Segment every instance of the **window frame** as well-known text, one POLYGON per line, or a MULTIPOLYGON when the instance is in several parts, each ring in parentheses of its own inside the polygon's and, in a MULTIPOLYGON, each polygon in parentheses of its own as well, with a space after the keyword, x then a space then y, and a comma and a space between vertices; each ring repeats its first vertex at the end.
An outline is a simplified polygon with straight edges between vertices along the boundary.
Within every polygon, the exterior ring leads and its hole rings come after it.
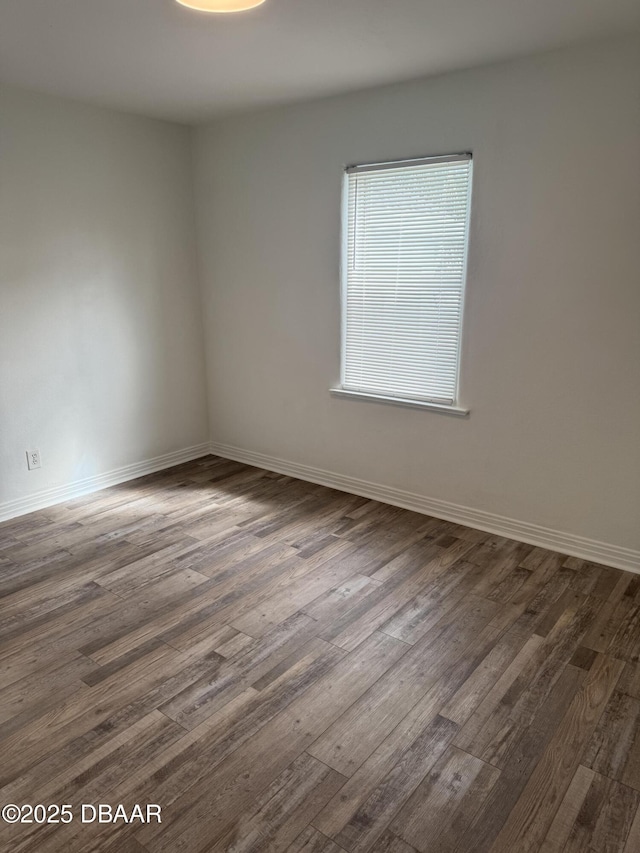
POLYGON ((460 404, 460 383, 467 287, 474 161, 472 151, 448 154, 443 154, 347 166, 343 169, 341 197, 340 303, 341 319, 340 348, 340 384, 331 388, 330 393, 335 397, 413 408, 424 409, 465 418, 470 411, 460 404), (401 169, 427 163, 469 161, 469 180, 468 184, 461 284, 461 307, 458 339, 457 343, 454 397, 452 403, 443 403, 421 398, 404 397, 351 389, 345 386, 347 338, 348 257, 349 245, 349 175, 373 171, 401 169))

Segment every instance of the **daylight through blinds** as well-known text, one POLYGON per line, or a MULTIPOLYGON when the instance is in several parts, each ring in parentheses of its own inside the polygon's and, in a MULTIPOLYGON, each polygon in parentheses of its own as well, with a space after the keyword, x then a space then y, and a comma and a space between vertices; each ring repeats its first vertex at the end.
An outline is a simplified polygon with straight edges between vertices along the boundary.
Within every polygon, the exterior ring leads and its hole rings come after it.
POLYGON ((455 157, 370 167, 358 167, 347 171, 347 200, 343 385, 347 390, 448 404, 456 402, 459 346, 461 328, 471 176, 471 157, 459 154, 455 157))

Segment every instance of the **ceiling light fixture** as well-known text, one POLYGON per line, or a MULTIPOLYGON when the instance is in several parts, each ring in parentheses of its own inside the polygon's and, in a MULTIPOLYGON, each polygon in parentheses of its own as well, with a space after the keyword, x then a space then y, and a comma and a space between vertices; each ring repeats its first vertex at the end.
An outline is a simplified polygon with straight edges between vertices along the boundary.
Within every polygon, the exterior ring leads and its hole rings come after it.
POLYGON ((196 10, 213 13, 230 13, 244 11, 254 8, 263 4, 267 0, 176 0, 179 4, 196 10))

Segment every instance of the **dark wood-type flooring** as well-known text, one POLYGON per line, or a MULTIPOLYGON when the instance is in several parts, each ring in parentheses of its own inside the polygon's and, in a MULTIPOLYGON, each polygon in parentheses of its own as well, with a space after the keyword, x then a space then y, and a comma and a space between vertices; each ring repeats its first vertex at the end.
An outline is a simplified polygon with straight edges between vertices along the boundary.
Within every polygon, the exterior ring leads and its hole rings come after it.
POLYGON ((199 853, 205 851, 316 853, 454 853, 638 853, 640 849, 640 577, 218 458, 209 457, 0 525, 1 626, 0 633, 0 804, 161 804, 162 824, 90 824, 1 826, 3 852, 199 853))

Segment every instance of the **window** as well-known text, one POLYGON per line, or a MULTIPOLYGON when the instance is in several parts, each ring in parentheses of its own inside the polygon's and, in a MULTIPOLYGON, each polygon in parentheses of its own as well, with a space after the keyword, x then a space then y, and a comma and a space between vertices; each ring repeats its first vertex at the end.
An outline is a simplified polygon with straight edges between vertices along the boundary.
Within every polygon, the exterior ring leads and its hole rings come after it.
POLYGON ((337 394, 372 397, 388 401, 447 408, 459 414, 467 414, 456 405, 471 185, 471 155, 464 154, 347 168, 345 176, 343 226, 344 249, 342 294, 343 310, 342 377, 337 394))

